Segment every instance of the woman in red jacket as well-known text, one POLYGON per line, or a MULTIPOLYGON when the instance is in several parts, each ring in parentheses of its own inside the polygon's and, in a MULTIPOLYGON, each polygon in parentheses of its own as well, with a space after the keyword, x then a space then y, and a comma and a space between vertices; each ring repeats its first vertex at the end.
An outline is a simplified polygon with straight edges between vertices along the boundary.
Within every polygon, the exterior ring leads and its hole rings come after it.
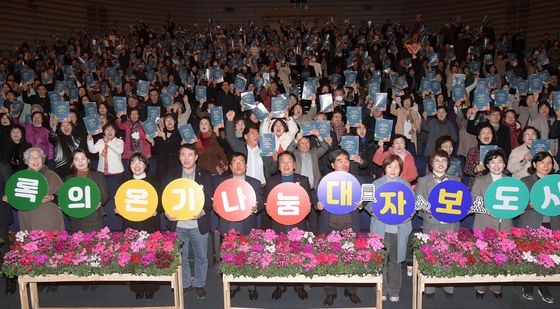
POLYGON ((386 151, 383 150, 384 143, 382 139, 378 143, 379 147, 375 153, 373 159, 374 163, 380 166, 382 165, 384 160, 391 155, 398 155, 403 162, 403 169, 400 177, 407 181, 411 184, 418 176, 418 174, 414 159, 412 154, 406 150, 406 137, 400 134, 395 134, 391 141, 391 147, 386 151))
POLYGON ((151 148, 141 124, 139 110, 136 108, 131 108, 128 112, 128 117, 122 112, 117 115, 117 122, 116 122, 118 129, 124 131, 124 151, 122 155, 122 160, 129 160, 132 154, 136 152, 140 152, 145 155, 149 159, 151 156, 151 148))

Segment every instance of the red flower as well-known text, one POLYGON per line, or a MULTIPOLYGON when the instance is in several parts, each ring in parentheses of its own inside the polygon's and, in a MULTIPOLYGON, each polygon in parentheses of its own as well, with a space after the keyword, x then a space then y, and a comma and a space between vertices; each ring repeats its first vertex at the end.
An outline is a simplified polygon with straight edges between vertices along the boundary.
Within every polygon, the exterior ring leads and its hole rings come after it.
POLYGON ((139 263, 141 260, 141 255, 138 253, 133 253, 131 257, 131 261, 135 264, 139 264, 139 263))
POLYGON ((467 261, 467 262, 469 265, 473 265, 476 264, 476 260, 475 256, 469 253, 469 254, 466 255, 467 261))
POLYGON ((356 238, 354 242, 354 247, 357 249, 366 249, 368 245, 367 244, 367 239, 363 238, 356 238))

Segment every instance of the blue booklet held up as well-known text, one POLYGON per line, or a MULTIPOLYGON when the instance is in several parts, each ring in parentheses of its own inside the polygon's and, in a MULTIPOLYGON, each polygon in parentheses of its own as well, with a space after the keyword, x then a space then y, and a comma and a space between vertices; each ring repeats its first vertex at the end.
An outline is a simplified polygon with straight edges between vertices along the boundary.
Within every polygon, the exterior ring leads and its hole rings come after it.
POLYGON ((479 161, 482 165, 484 161, 484 160, 486 156, 489 151, 497 149, 499 147, 496 145, 481 145, 480 148, 480 152, 479 161))
POLYGON ((150 87, 150 83, 146 81, 142 80, 140 80, 138 81, 137 90, 137 95, 142 96, 146 95, 149 93, 150 87))
POLYGON ((56 94, 61 94, 65 93, 66 89, 66 85, 64 81, 58 81, 55 83, 55 87, 54 92, 58 93, 56 94))
POLYGON ((477 83, 476 89, 488 89, 489 91, 490 87, 488 81, 486 78, 478 78, 477 83))
POLYGON ((560 110, 560 91, 556 91, 552 93, 552 105, 555 112, 556 112, 560 110))
POLYGON ((89 135, 95 135, 101 133, 101 127, 97 113, 83 118, 84 124, 89 135))
POLYGON ((430 82, 430 88, 432 93, 436 95, 442 93, 442 89, 440 81, 439 81, 436 79, 432 79, 430 82))
POLYGON ((62 101, 62 99, 60 95, 55 91, 49 91, 48 94, 49 99, 51 103, 58 101, 62 101))
POLYGON ((509 93, 507 90, 499 89, 495 91, 494 95, 494 99, 497 106, 503 107, 507 107, 509 103, 509 93))
POLYGON ((96 102, 86 102, 82 105, 84 106, 84 111, 86 116, 96 115, 97 117, 98 113, 98 110, 96 102))
POLYGON ((316 121, 316 128, 319 132, 320 136, 324 138, 329 137, 330 137, 331 125, 331 124, 329 121, 325 120, 319 120, 321 121, 316 121))
POLYGON ((316 94, 316 90, 313 82, 311 82, 305 81, 303 86, 302 95, 302 99, 305 100, 311 100, 314 95, 316 94))
POLYGON ((265 133, 260 135, 259 142, 259 146, 261 153, 261 157, 271 156, 274 151, 276 151, 276 142, 275 138, 274 133, 265 133))
POLYGON ((127 111, 127 101, 126 97, 116 96, 114 98, 113 96, 113 101, 116 114, 117 113, 123 112, 126 113, 127 111))
POLYGON ((430 80, 426 77, 422 77, 419 90, 421 91, 419 92, 431 92, 431 84, 430 80))
POLYGON ((328 113, 334 111, 334 107, 332 94, 328 93, 319 96, 319 100, 321 108, 320 110, 321 112, 328 113))
POLYGON ((387 119, 382 119, 377 119, 376 121, 374 135, 374 139, 377 141, 381 140, 385 141, 389 141, 391 139, 393 126, 393 120, 387 119))
POLYGON ((240 94, 241 99, 243 102, 243 107, 245 111, 249 110, 253 110, 256 106, 254 94, 252 91, 247 91, 249 92, 244 92, 240 94))
POLYGON ((350 157, 352 157, 359 154, 359 137, 354 135, 346 135, 341 137, 341 148, 345 150, 349 153, 350 157))
POLYGON ((51 103, 52 109, 53 114, 58 118, 58 122, 63 122, 70 121, 70 111, 68 102, 64 101, 56 101, 51 103))
POLYGON ((302 123, 299 124, 300 128, 301 131, 303 136, 308 136, 312 134, 311 132, 315 129, 316 129, 316 124, 313 120, 312 122, 302 123))
POLYGON ((78 100, 79 98, 79 92, 77 88, 71 88, 70 90, 69 88, 69 93, 68 95, 70 100, 78 100))
POLYGON ((345 82, 345 86, 348 87, 352 87, 352 85, 356 83, 357 75, 357 71, 347 70, 345 72, 344 70, 345 82))
POLYGON ((161 93, 160 96, 163 106, 167 108, 173 106, 173 102, 174 103, 172 95, 168 93, 161 93))
POLYGON ((188 144, 192 144, 196 142, 197 138, 193 128, 191 124, 188 123, 178 128, 180 135, 184 142, 188 144))
POLYGON ((155 121, 161 117, 161 108, 158 106, 148 106, 147 109, 147 119, 151 119, 151 120, 155 121))
MULTIPOLYGON (((23 110, 24 106, 24 102, 22 101, 17 100, 13 102, 11 106, 11 110, 9 115, 12 117, 17 116, 19 116, 23 110)), ((69 118, 69 113, 68 116, 69 118)))
POLYGON ((387 107, 387 93, 375 93, 373 97, 373 103, 376 111, 385 111, 387 107))
POLYGON ((464 86, 452 86, 451 89, 452 99, 455 103, 456 102, 466 97, 466 91, 464 87, 464 86))
POLYGON ((448 168, 447 173, 450 176, 455 176, 455 177, 459 176, 459 172, 461 168, 461 162, 458 160, 451 160, 448 168))
POLYGON ((464 88, 464 85, 466 77, 465 74, 455 74, 452 80, 452 85, 450 86, 460 86, 464 88))
POLYGON ((178 87, 179 88, 175 83, 171 83, 165 88, 165 92, 172 96, 172 97, 176 97, 175 96, 178 91, 178 87))
POLYGON ((542 89, 544 84, 541 79, 539 74, 533 74, 528 77, 529 86, 529 91, 532 93, 543 90, 542 89))
POLYGON ((551 81, 551 77, 549 72, 546 69, 542 71, 538 73, 538 74, 540 78, 543 83, 544 84, 549 83, 551 81))
POLYGON ((336 74, 336 73, 332 75, 332 84, 337 85, 338 85, 340 80, 341 76, 340 74, 336 74))
POLYGON ((376 93, 380 93, 380 82, 376 81, 372 81, 368 86, 368 95, 371 102, 373 98, 375 94, 376 93))
POLYGON ((428 116, 432 116, 436 114, 437 112, 436 107, 436 103, 433 97, 428 97, 424 99, 423 100, 423 105, 424 111, 428 116))
POLYGON ((550 143, 548 139, 536 139, 531 142, 531 146, 530 150, 531 156, 536 156, 534 155, 540 152, 548 152, 550 149, 550 143))
POLYGON ((527 95, 529 91, 529 85, 528 80, 518 79, 515 85, 518 93, 521 95, 527 95))
POLYGON ((498 84, 498 82, 497 75, 494 73, 488 73, 486 78, 487 80, 488 86, 492 89, 493 89, 497 88, 498 84))
POLYGON ((197 101, 204 100, 202 99, 206 100, 207 98, 207 90, 206 86, 197 85, 195 88, 195 98, 197 101))
POLYGON ((269 112, 266 108, 263 103, 259 103, 252 111, 259 121, 262 122, 268 117, 269 113, 269 112))
POLYGON ((287 101, 285 96, 278 95, 280 96, 275 96, 271 98, 271 102, 272 116, 274 118, 283 118, 284 116, 284 111, 288 108, 289 104, 289 100, 288 99, 287 101))
POLYGON ((347 119, 347 123, 352 127, 356 127, 360 124, 362 123, 362 107, 360 106, 348 106, 347 109, 346 113, 347 119))
POLYGON ((224 124, 223 111, 222 106, 214 106, 216 107, 212 107, 210 111, 211 115, 211 122, 213 126, 223 125, 224 124))
POLYGON ((240 75, 237 75, 235 79, 235 85, 234 83, 235 89, 236 91, 240 91, 241 92, 245 91, 247 80, 246 78, 240 75))
POLYGON ((142 127, 146 135, 151 136, 149 137, 153 138, 157 136, 156 134, 159 129, 158 125, 156 124, 156 120, 152 118, 153 119, 148 118, 146 121, 142 122, 142 127))
POLYGON ((473 104, 476 108, 479 111, 488 110, 490 109, 489 98, 489 90, 484 88, 480 89, 476 88, 474 95, 474 100, 473 104))

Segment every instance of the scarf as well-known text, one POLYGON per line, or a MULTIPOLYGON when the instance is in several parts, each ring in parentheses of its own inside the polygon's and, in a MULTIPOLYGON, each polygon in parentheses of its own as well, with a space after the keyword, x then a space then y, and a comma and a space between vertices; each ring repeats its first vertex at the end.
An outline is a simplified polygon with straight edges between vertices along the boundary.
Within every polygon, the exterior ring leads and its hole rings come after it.
POLYGON ((517 122, 515 122, 512 124, 507 123, 502 121, 503 125, 508 126, 510 138, 511 149, 514 149, 519 146, 518 139, 520 135, 521 130, 518 128, 517 127, 517 122))
POLYGON ((132 122, 131 120, 131 131, 130 129, 131 139, 131 149, 133 153, 140 152, 141 150, 140 140, 139 138, 137 139, 133 137, 132 136, 135 133, 139 134, 139 130, 138 125, 139 121, 136 121, 132 122))
POLYGON ((202 153, 203 150, 206 149, 210 148, 211 144, 211 139, 212 131, 209 131, 205 133, 199 133, 197 136, 198 140, 196 144, 199 153, 202 153))
POLYGON ((336 134, 338 142, 340 142, 341 138, 344 134, 346 131, 346 129, 344 123, 341 122, 340 125, 336 126, 333 124, 331 125, 336 134))

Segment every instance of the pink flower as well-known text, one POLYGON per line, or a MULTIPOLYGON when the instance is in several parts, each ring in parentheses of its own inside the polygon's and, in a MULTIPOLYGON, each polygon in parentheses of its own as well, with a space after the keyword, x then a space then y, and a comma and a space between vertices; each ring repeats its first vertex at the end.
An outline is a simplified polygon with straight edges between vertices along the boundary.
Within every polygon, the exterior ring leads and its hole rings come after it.
POLYGON ((488 244, 486 242, 479 239, 477 239, 475 246, 480 250, 484 250, 486 249, 488 244))
POLYGON ((537 258, 537 262, 538 264, 543 266, 546 268, 551 268, 555 267, 555 264, 553 260, 550 256, 550 255, 544 253, 540 253, 537 258))
POLYGON ((300 241, 304 234, 304 231, 300 230, 296 228, 292 228, 288 233, 287 236, 290 241, 296 242, 300 241))
POLYGON ((38 265, 42 265, 46 262, 47 262, 49 258, 48 257, 47 255, 42 254, 40 255, 35 256, 34 261, 35 264, 38 265))
POLYGON ((120 252, 118 255, 118 265, 122 267, 124 267, 130 261, 131 255, 127 252, 120 252))
POLYGON ((268 229, 264 232, 264 233, 263 237, 265 241, 270 243, 277 239, 278 235, 276 234, 274 230, 268 229))
POLYGON ((507 257, 502 253, 498 253, 494 255, 494 260, 497 265, 504 265, 506 263, 507 259, 507 257))
POLYGON ((136 253, 140 251, 141 249, 145 248, 145 244, 143 240, 139 240, 137 241, 133 241, 130 246, 130 247, 134 253, 136 253))
POLYGON ((340 242, 342 239, 341 235, 336 231, 332 231, 327 237, 327 241, 332 243, 335 242, 340 242))

